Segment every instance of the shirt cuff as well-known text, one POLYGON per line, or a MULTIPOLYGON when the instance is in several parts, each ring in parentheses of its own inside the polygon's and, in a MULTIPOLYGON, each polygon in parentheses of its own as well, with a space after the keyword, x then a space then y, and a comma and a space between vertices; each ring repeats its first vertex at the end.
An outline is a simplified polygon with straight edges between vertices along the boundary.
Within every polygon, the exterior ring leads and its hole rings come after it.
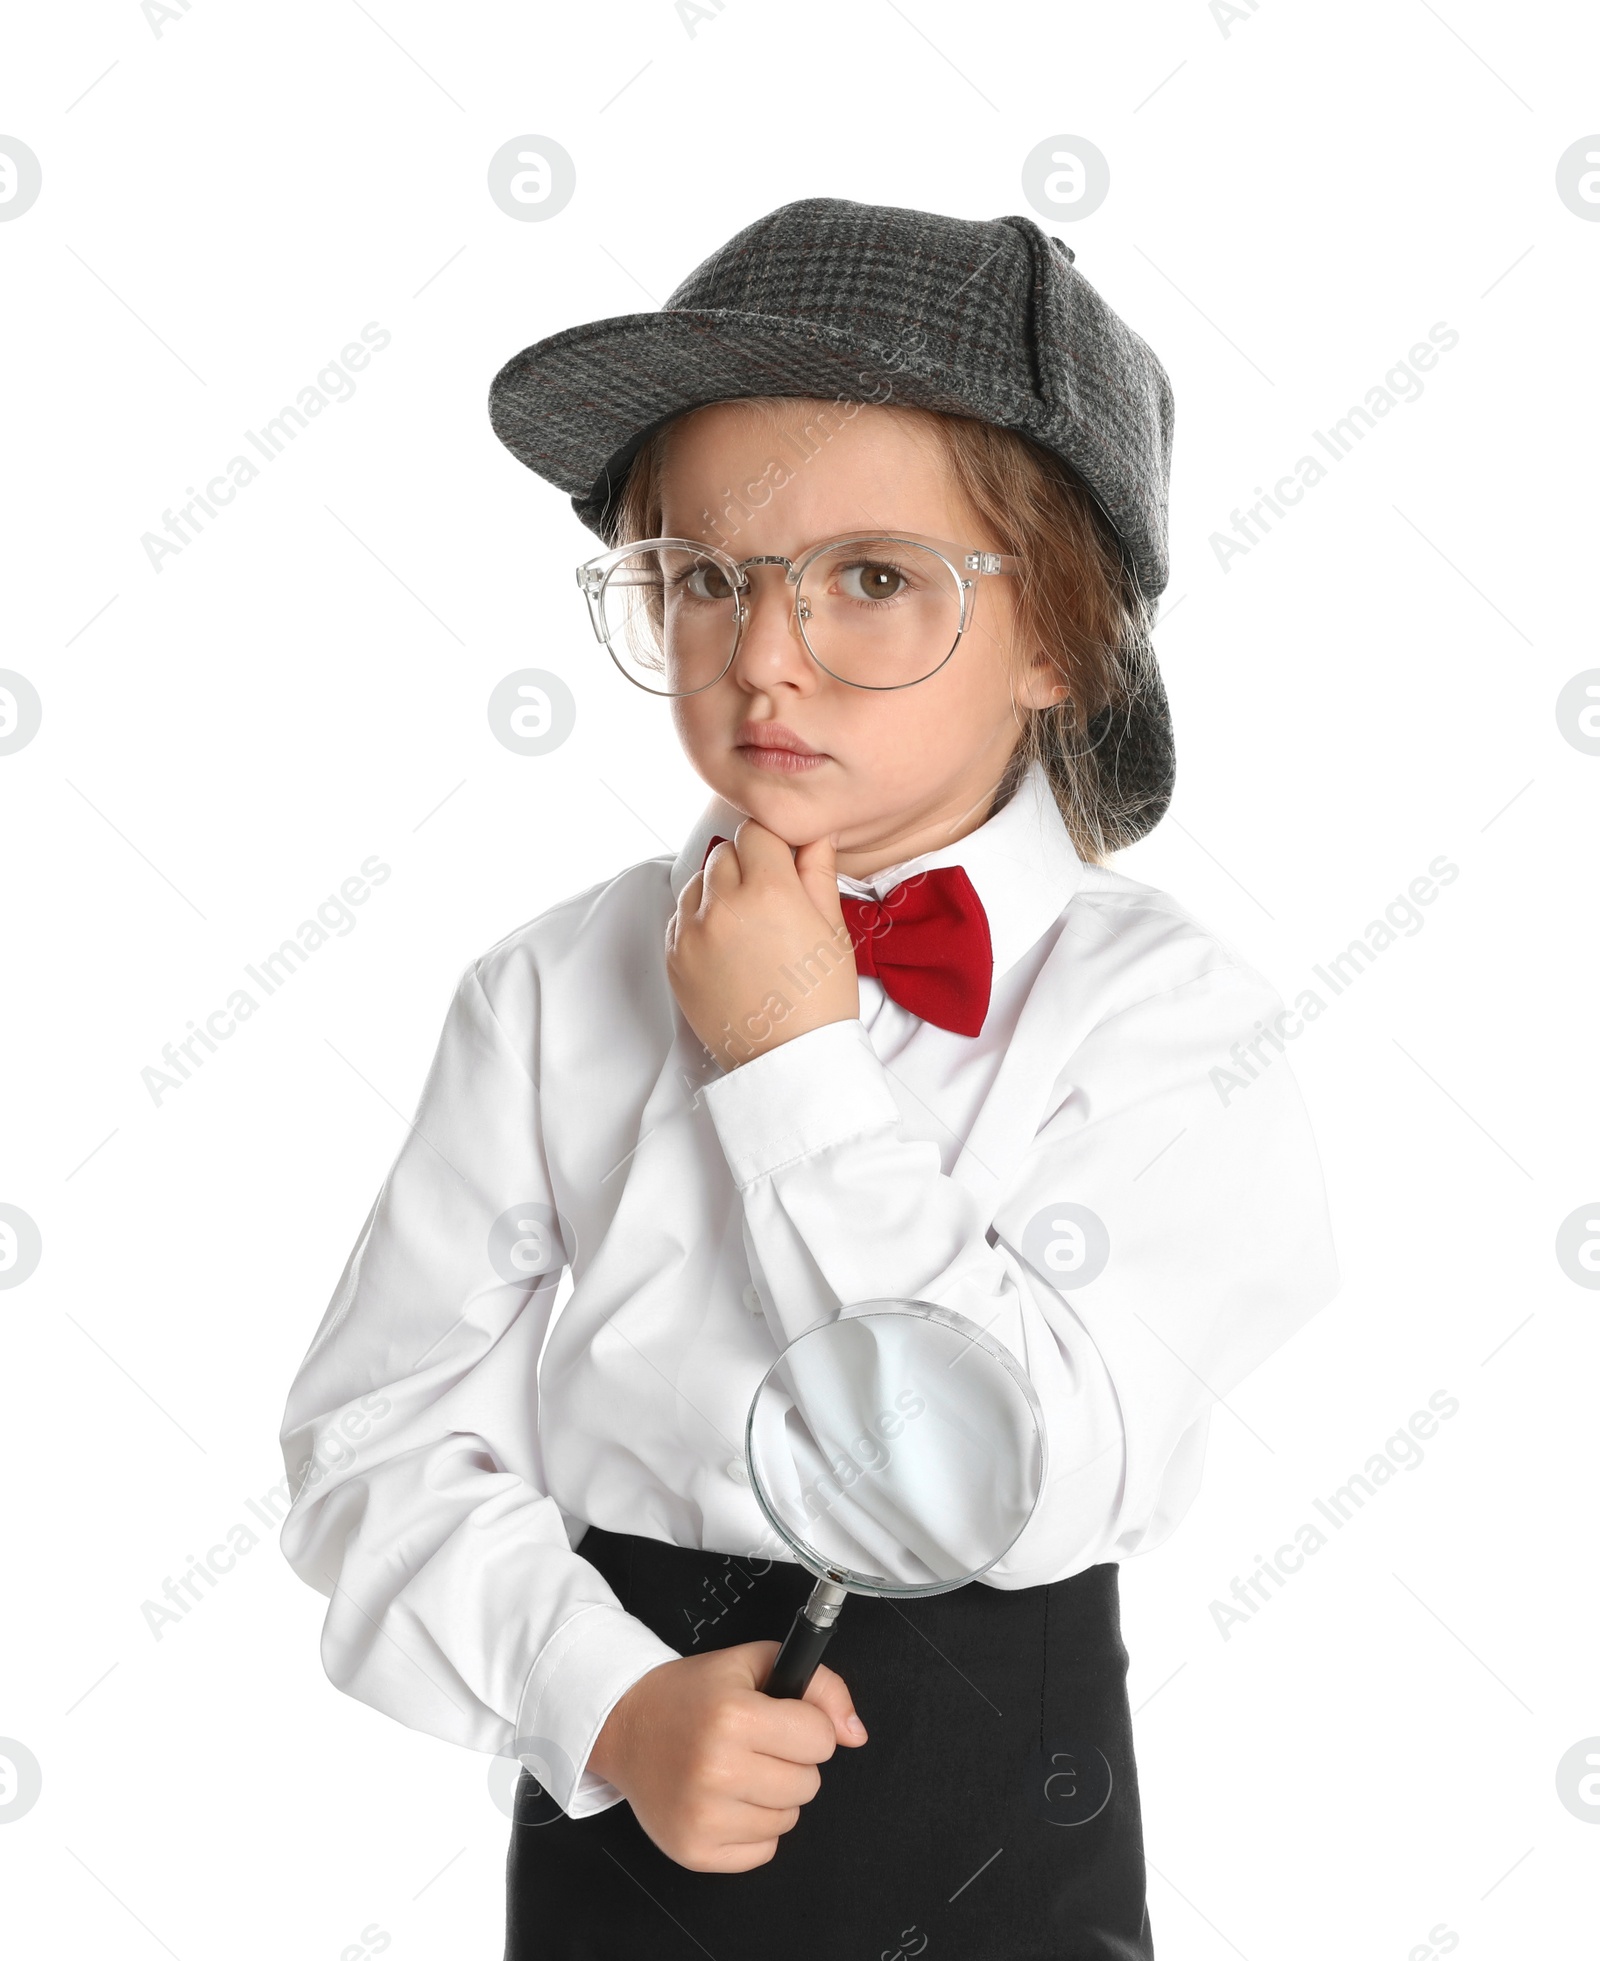
POLYGON ((529 1759, 545 1791, 569 1817, 584 1817, 622 1801, 623 1792, 584 1766, 607 1718, 624 1693, 654 1667, 682 1657, 634 1617, 619 1608, 596 1604, 574 1615, 547 1642, 525 1684, 517 1717, 516 1755, 529 1759))
POLYGON ((899 1126, 900 1111, 862 1021, 855 1018, 827 1023, 768 1050, 703 1087, 702 1093, 735 1183, 742 1188, 790 1162, 873 1129, 899 1126))

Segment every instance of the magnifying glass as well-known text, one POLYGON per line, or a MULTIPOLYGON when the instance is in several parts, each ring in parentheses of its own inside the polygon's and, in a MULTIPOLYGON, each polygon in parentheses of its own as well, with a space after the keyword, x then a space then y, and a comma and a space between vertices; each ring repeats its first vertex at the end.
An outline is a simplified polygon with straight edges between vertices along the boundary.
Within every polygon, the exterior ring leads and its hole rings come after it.
POLYGON ((968 1583, 996 1565, 1029 1523, 1047 1479, 1047 1451, 1042 1410, 1031 1382, 1012 1353, 967 1317, 934 1303, 895 1299, 857 1303, 788 1344, 754 1393, 746 1426, 745 1453, 750 1485, 764 1516, 818 1584, 795 1617, 764 1690, 775 1698, 803 1698, 849 1592, 894 1598, 937 1594, 968 1583))

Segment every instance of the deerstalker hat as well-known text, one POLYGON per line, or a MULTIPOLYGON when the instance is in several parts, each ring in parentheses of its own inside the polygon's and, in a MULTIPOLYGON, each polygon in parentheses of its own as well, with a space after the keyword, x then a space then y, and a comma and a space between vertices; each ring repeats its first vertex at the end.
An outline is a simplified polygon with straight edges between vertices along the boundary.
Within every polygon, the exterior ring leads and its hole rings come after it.
MULTIPOLYGON (((659 311, 604 318, 550 335, 514 355, 492 380, 488 410, 495 434, 526 467, 568 493, 579 519, 608 542, 618 495, 632 460, 650 433, 689 408, 734 397, 779 396, 902 403, 978 419, 1023 434, 1064 461, 1100 507, 1146 600, 1153 602, 1168 582, 1167 499, 1173 419, 1172 391, 1162 364, 1075 267, 1073 250, 1022 215, 979 221, 831 198, 787 203, 744 228, 687 276, 659 311)), ((1126 704, 1112 736, 1116 774, 1142 814, 1135 835, 1153 826, 1170 802, 1175 760, 1166 698, 1151 660, 1147 684, 1126 704)))

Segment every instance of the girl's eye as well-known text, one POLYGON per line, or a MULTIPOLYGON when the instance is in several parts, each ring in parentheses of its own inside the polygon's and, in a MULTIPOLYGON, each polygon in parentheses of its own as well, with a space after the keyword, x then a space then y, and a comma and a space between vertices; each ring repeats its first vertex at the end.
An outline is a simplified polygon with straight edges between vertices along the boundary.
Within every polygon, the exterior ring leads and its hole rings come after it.
POLYGON ((872 561, 839 567, 837 577, 844 596, 853 600, 886 601, 899 597, 909 588, 910 580, 901 569, 891 564, 872 561))
POLYGON ((700 563, 695 566, 677 582, 694 598, 709 601, 725 601, 733 598, 733 590, 721 568, 709 563, 700 563))

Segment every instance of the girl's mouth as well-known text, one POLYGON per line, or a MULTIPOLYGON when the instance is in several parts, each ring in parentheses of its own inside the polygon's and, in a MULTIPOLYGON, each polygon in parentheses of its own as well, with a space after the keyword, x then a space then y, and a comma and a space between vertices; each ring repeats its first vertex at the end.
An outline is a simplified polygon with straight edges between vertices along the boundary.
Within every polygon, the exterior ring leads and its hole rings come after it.
POLYGON ((745 723, 738 732, 735 751, 743 761, 755 768, 774 773, 799 774, 814 770, 829 759, 825 753, 814 750, 792 731, 778 723, 745 723))

